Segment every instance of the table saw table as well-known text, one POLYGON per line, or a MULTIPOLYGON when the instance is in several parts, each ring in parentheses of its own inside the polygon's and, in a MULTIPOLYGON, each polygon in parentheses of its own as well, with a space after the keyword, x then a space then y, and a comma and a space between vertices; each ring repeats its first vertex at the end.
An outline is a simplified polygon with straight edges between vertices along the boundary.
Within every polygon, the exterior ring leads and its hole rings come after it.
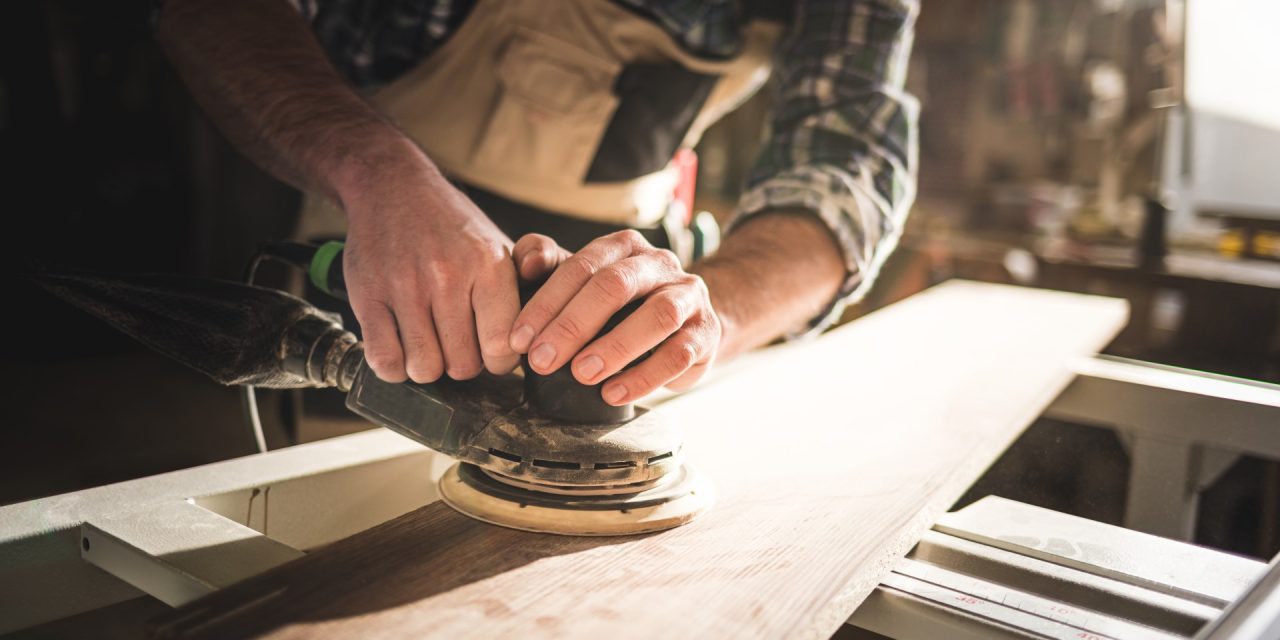
MULTIPOLYGON (((921 572, 902 571, 903 556, 928 537, 944 511, 1067 386, 1080 362, 1103 347, 1126 320, 1124 302, 1095 297, 953 281, 881 310, 811 342, 772 348, 741 358, 693 392, 652 404, 687 428, 687 453, 719 486, 721 501, 705 518, 667 533, 623 538, 581 539, 518 532, 468 520, 438 502, 433 481, 451 461, 388 431, 376 430, 234 460, 0 508, 0 632, 15 630, 147 595, 179 608, 156 623, 162 635, 201 637, 340 635, 437 636, 521 634, 529 637, 640 636, 826 637, 841 627, 869 596, 898 588, 921 572)), ((1257 563, 1235 565, 1233 594, 1242 595, 1263 570, 1257 563)))

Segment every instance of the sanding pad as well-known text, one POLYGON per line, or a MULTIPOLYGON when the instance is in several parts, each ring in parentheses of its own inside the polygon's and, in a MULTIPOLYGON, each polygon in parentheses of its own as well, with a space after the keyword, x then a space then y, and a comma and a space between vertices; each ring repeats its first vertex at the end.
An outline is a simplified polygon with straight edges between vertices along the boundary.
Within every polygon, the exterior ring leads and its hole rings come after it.
POLYGON ((645 533, 668 529, 687 523, 706 511, 714 501, 713 489, 709 483, 686 464, 663 478, 659 482, 633 493, 617 493, 601 487, 542 487, 510 478, 500 478, 495 474, 468 463, 459 463, 450 468, 439 481, 439 488, 444 501, 451 507, 467 516, 496 525, 527 531, 580 536, 609 536, 645 533))

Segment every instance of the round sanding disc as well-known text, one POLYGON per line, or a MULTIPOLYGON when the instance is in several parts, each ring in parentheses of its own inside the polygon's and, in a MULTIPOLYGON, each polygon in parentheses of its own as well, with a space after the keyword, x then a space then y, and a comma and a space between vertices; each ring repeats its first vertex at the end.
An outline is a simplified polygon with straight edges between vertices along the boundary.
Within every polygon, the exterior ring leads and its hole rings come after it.
POLYGON ((467 516, 496 525, 533 532, 586 536, 607 536, 637 534, 664 530, 687 523, 707 510, 714 500, 712 486, 689 466, 682 467, 670 481, 652 489, 634 494, 606 496, 596 495, 570 496, 539 492, 517 487, 498 481, 474 465, 462 462, 450 468, 438 482, 443 500, 451 507, 467 516))

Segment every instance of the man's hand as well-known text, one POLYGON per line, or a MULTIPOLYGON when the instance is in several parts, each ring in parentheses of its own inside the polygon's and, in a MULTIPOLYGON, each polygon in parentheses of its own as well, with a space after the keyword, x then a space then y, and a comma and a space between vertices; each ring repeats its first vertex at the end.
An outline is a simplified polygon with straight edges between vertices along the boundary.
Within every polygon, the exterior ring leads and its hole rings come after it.
POLYGON ((400 156, 407 159, 378 167, 343 185, 343 203, 350 225, 343 262, 350 302, 364 333, 366 360, 381 380, 431 382, 445 374, 454 379, 469 379, 479 374, 482 367, 496 374, 512 370, 519 358, 509 345, 509 334, 519 308, 515 269, 510 253, 511 241, 465 196, 443 178, 429 163, 414 162, 415 149, 400 156))
POLYGON ((449 184, 422 150, 348 86, 329 63, 306 22, 289 3, 252 0, 166 0, 160 13, 158 37, 195 97, 236 147, 276 176, 304 190, 320 193, 339 204, 347 214, 349 231, 344 260, 350 301, 366 337, 366 359, 377 375, 386 381, 433 381, 445 373, 458 379, 474 377, 483 366, 494 372, 508 372, 518 360, 507 341, 519 305, 514 270, 509 254, 511 242, 462 194, 449 184))
POLYGON ((531 234, 520 239, 512 251, 522 277, 531 281, 554 269, 552 274, 520 312, 510 336, 510 347, 516 352, 527 353, 530 365, 538 373, 549 374, 569 362, 576 380, 585 384, 595 384, 612 377, 602 388, 602 398, 612 406, 632 402, 665 385, 679 391, 692 386, 712 365, 721 339, 721 325, 702 278, 685 272, 672 252, 654 248, 636 231, 621 231, 595 240, 572 256, 543 235, 531 234), (591 342, 612 316, 630 302, 644 297, 642 305, 608 333, 591 342), (654 348, 651 357, 619 374, 621 369, 654 348))

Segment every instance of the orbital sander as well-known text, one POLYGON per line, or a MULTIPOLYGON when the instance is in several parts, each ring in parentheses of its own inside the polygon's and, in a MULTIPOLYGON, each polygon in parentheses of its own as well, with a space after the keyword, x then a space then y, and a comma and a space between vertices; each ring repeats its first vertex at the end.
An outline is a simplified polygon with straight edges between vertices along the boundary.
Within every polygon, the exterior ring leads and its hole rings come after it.
MULTIPOLYGON (((346 406, 358 415, 458 460, 439 480, 440 495, 453 509, 478 520, 516 529, 557 534, 597 536, 638 534, 668 529, 691 521, 712 506, 712 486, 684 461, 681 431, 656 412, 633 405, 613 406, 602 401, 599 385, 582 385, 566 366, 548 375, 537 374, 524 363, 524 374, 488 375, 465 381, 442 380, 429 384, 384 382, 364 362, 363 346, 337 317, 280 290, 224 281, 166 276, 42 275, 36 280, 50 292, 104 319, 141 342, 225 384, 281 389, 331 387, 347 393, 346 406)), ((291 242, 264 246, 264 256, 307 269, 315 286, 338 297, 345 297, 340 242, 315 247, 291 242)), ((609 329, 630 311, 624 308, 603 330, 609 329)))
POLYGON ((346 406, 361 416, 459 460, 438 482, 443 501, 464 514, 491 523, 524 530, 580 535, 622 535, 667 529, 691 520, 710 506, 711 489, 684 460, 680 432, 654 412, 632 406, 614 407, 601 401, 598 387, 581 385, 564 369, 545 377, 526 369, 523 380, 516 376, 486 376, 465 382, 445 381, 429 384, 391 384, 380 380, 363 363, 353 376, 346 406))

